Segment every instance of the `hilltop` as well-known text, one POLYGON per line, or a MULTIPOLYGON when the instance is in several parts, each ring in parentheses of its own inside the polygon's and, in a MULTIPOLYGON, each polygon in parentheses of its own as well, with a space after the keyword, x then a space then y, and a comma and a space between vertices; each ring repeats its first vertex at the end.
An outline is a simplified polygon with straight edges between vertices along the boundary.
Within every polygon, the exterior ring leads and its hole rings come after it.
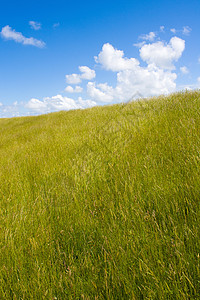
POLYGON ((7 119, 0 119, 0 228, 0 299, 195 299, 200 298, 200 272, 199 268, 200 252, 200 188, 200 91, 187 92, 110 106, 56 113, 38 116, 7 119))

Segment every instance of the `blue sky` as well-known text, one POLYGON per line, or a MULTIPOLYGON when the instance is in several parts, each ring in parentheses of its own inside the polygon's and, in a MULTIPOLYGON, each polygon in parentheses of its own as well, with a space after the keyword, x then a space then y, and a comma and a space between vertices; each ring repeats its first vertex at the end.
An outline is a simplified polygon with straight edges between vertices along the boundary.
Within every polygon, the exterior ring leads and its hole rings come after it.
POLYGON ((200 87, 200 1, 195 0, 169 1, 118 1, 77 1, 1 1, 0 26, 0 117, 8 117, 28 115, 35 115, 55 111, 90 107, 96 105, 102 105, 122 102, 141 96, 146 97, 169 93, 187 88, 195 89, 200 87))

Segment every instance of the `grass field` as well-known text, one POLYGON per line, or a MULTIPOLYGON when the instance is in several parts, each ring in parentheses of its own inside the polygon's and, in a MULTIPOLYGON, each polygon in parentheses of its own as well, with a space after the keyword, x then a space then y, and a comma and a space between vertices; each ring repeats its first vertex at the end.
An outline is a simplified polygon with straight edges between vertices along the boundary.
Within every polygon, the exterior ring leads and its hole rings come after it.
POLYGON ((0 299, 200 299, 200 109, 200 91, 173 94, 169 96, 137 101, 131 103, 29 117, 6 119, 0 119, 0 299))

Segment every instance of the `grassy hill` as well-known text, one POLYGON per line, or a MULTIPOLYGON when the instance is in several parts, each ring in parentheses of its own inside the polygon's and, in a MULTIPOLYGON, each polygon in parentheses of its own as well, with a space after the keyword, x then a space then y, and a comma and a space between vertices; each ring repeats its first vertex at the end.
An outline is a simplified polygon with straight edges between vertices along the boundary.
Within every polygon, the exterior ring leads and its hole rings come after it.
POLYGON ((89 109, 55 113, 34 117, 0 119, 0 299, 200 299, 200 105, 200 91, 195 91, 123 104, 89 109))

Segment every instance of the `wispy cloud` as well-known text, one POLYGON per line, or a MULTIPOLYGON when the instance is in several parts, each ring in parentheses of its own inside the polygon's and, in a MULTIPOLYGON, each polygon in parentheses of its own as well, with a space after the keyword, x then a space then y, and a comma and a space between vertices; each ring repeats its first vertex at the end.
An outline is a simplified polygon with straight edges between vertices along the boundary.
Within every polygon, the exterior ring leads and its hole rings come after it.
POLYGON ((176 34, 177 30, 174 28, 173 28, 169 30, 171 31, 171 32, 175 34, 176 34))
POLYGON ((189 26, 184 26, 182 32, 184 35, 189 35, 192 30, 189 26))
POLYGON ((30 25, 32 29, 37 30, 41 29, 41 23, 33 21, 29 21, 29 25, 30 25))
POLYGON ((164 26, 160 26, 160 32, 164 32, 165 27, 164 26))
POLYGON ((53 28, 56 28, 60 26, 60 25, 59 21, 58 23, 54 23, 53 26, 53 28))
POLYGON ((189 26, 184 26, 182 27, 184 28, 180 29, 171 28, 170 31, 174 34, 180 33, 184 35, 189 35, 192 30, 189 26))
POLYGON ((188 68, 185 66, 181 67, 180 66, 180 71, 184 74, 188 74, 189 72, 188 68))
POLYGON ((31 45, 39 48, 43 48, 45 47, 45 43, 43 41, 36 39, 32 37, 28 38, 24 36, 23 35, 21 32, 17 32, 8 25, 4 27, 3 27, 0 33, 1 37, 7 40, 13 40, 18 43, 20 43, 24 45, 31 45))
POLYGON ((21 116, 22 114, 23 108, 23 104, 20 104, 16 101, 10 105, 5 105, 2 103, 0 103, 0 118, 15 117, 21 116))
MULTIPOLYGON (((167 94, 176 90, 176 84, 177 74, 175 64, 182 55, 185 48, 185 40, 174 35, 168 42, 160 41, 149 42, 150 36, 155 36, 149 33, 147 38, 142 41, 139 50, 140 58, 130 57, 126 57, 123 50, 116 49, 109 43, 104 44, 100 52, 94 58, 99 67, 106 71, 111 71, 115 73, 116 80, 115 84, 111 85, 107 82, 92 81, 96 76, 96 71, 86 66, 79 66, 79 73, 75 73, 66 75, 67 86, 64 91, 73 95, 84 92, 81 96, 86 95, 86 101, 81 97, 76 97, 79 99, 73 99, 73 97, 66 97, 59 94, 52 97, 46 97, 42 99, 33 98, 25 104, 9 107, 1 106, 0 109, 4 115, 8 114, 8 110, 12 111, 12 116, 17 115, 18 111, 24 110, 27 115, 47 113, 55 111, 75 109, 90 107, 102 103, 109 103, 124 102, 132 98, 138 98, 138 94, 144 97, 156 96, 162 94, 167 94), (84 80, 87 80, 86 89, 84 89, 78 84, 84 80)), ((187 74, 189 71, 185 65, 179 69, 182 74, 187 74)), ((195 84, 200 86, 200 76, 195 84)), ((21 34, 15 32, 14 30, 14 34, 21 34)), ((155 34, 158 36, 158 32, 155 34)))
POLYGON ((156 33, 154 32, 149 32, 148 34, 144 34, 139 37, 139 38, 144 40, 151 41, 151 42, 155 39, 156 35, 156 33))
POLYGON ((135 43, 132 45, 138 48, 140 48, 147 42, 143 41, 141 41, 143 42, 135 43))

